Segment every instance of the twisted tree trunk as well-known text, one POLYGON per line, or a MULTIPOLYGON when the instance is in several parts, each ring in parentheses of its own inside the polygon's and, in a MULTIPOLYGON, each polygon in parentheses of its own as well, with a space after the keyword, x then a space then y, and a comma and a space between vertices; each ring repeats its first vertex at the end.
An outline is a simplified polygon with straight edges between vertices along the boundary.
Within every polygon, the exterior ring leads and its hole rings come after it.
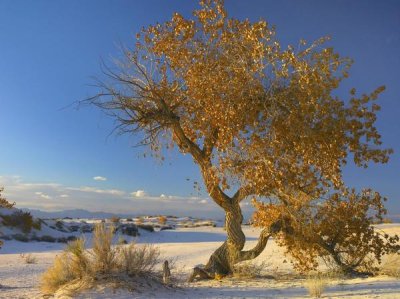
POLYGON ((224 208, 226 217, 225 218, 225 225, 227 233, 227 239, 211 256, 207 264, 203 267, 196 267, 189 279, 189 282, 194 281, 196 279, 212 279, 218 276, 222 277, 233 273, 233 265, 240 262, 256 258, 265 248, 269 238, 272 233, 270 229, 265 229, 263 230, 255 247, 248 251, 243 251, 246 239, 241 226, 243 221, 243 217, 239 203, 233 200, 231 204, 224 208))

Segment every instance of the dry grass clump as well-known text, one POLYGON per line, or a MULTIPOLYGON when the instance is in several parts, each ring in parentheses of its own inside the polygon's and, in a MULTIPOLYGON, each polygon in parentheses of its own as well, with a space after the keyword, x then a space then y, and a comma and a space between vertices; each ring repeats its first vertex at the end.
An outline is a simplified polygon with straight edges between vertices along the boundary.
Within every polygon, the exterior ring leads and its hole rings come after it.
POLYGON ((380 266, 379 273, 380 274, 382 274, 398 278, 400 278, 400 254, 388 254, 380 266))
POLYGON ((21 259, 23 259, 23 261, 27 264, 36 264, 37 262, 37 258, 31 254, 30 253, 28 254, 20 254, 21 259))
POLYGON ((112 246, 112 242, 114 235, 114 227, 106 228, 105 223, 100 223, 95 226, 93 237, 93 249, 86 249, 84 239, 79 239, 68 244, 63 253, 56 257, 54 264, 43 275, 41 281, 41 291, 45 294, 53 294, 61 288, 67 288, 77 290, 93 287, 96 283, 112 282, 129 289, 133 289, 134 277, 144 280, 148 279, 152 281, 161 281, 155 271, 155 267, 159 262, 160 253, 158 249, 150 245, 138 246, 135 244, 131 244, 124 246, 112 246))
POLYGON ((258 264, 254 262, 248 261, 244 262, 242 262, 235 265, 232 273, 233 277, 241 279, 249 279, 259 277, 261 276, 263 270, 267 267, 265 262, 258 264))
POLYGON ((155 273, 155 267, 160 261, 160 253, 158 248, 148 244, 138 247, 133 243, 128 245, 120 248, 118 253, 118 261, 117 259, 118 268, 124 271, 127 275, 132 276, 139 276, 146 275, 146 273, 155 273))
POLYGON ((308 276, 304 284, 309 293, 310 297, 316 298, 320 298, 321 297, 323 292, 327 286, 329 282, 329 281, 328 277, 319 273, 319 274, 312 275, 308 276))

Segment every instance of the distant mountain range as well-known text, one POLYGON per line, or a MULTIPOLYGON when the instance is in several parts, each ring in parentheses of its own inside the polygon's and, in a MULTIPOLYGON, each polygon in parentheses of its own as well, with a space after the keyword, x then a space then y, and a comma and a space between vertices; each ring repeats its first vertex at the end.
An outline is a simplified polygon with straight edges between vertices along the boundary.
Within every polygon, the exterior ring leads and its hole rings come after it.
POLYGON ((96 218, 99 219, 110 218, 114 216, 117 216, 121 218, 129 218, 135 216, 131 214, 118 214, 106 212, 92 212, 87 210, 81 209, 77 209, 58 211, 45 211, 33 209, 24 208, 20 210, 31 212, 30 213, 35 217, 44 219, 55 218, 63 218, 67 217, 72 218, 81 218, 92 219, 96 218))

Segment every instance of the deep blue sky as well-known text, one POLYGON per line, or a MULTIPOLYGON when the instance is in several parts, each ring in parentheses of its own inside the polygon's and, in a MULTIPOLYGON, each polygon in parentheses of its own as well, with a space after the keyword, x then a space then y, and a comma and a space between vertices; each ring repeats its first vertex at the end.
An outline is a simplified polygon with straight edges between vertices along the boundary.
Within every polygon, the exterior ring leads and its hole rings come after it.
MULTIPOLYGON (((43 1, 1 0, 0 8, 0 184, 5 185, 8 197, 23 206, 54 209, 77 206, 95 210, 113 209, 119 211, 157 210, 160 206, 158 197, 163 194, 172 196, 170 206, 185 213, 184 198, 194 196, 192 206, 188 205, 188 213, 211 210, 213 205, 203 200, 206 196, 205 191, 200 195, 193 191, 192 181, 199 178, 198 171, 189 158, 173 154, 162 166, 150 159, 138 158, 142 151, 131 147, 135 144, 134 138, 108 136, 112 129, 112 122, 99 112, 90 108, 79 109, 63 108, 94 93, 91 76, 101 76, 100 59, 107 61, 119 55, 118 44, 133 46, 135 34, 144 26, 169 19, 176 10, 187 16, 197 5, 197 1, 169 0, 126 1, 120 0, 110 1, 96 0, 43 1), (144 190, 134 196, 137 203, 132 205, 130 192, 144 190), (96 176, 107 177, 106 181, 92 180, 96 176)), ((392 213, 400 213, 400 133, 400 84, 399 80, 400 60, 400 1, 305 1, 225 0, 229 16, 254 20, 262 18, 276 25, 278 38, 284 44, 292 43, 296 45, 301 38, 311 41, 328 34, 333 38, 330 43, 340 54, 354 59, 351 76, 340 88, 344 95, 353 85, 359 91, 370 92, 377 86, 385 84, 387 89, 378 100, 382 107, 377 124, 385 145, 396 150, 388 165, 371 166, 367 171, 350 166, 344 170, 347 184, 360 188, 364 186, 374 187, 390 198, 389 207, 392 213)))

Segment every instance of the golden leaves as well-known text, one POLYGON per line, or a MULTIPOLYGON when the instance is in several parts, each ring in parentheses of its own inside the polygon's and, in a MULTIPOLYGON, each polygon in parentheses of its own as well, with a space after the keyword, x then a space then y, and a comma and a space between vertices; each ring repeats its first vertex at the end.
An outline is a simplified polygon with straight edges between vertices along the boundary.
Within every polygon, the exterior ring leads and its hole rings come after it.
POLYGON ((355 163, 360 166, 366 166, 368 161, 386 162, 391 151, 379 147, 381 139, 375 127, 376 113, 380 107, 374 101, 385 88, 381 86, 371 93, 357 98, 355 89, 350 91, 350 102, 332 95, 347 75, 352 60, 342 57, 324 43, 330 38, 325 36, 310 44, 302 40, 296 47, 290 45, 284 50, 276 38, 274 28, 262 20, 256 22, 228 18, 222 0, 203 0, 191 19, 176 12, 169 21, 144 28, 137 36, 137 45, 134 51, 127 51, 127 63, 121 67, 121 75, 112 74, 121 88, 109 87, 105 101, 99 106, 114 111, 117 120, 127 131, 143 133, 143 144, 150 145, 152 149, 159 151, 174 144, 184 153, 191 154, 202 168, 208 188, 251 187, 255 195, 268 197, 273 196, 285 201, 288 195, 303 192, 313 197, 322 195, 330 188, 339 188, 343 185, 341 169, 348 159, 349 153, 353 154, 355 163))
POLYGON ((301 198, 302 194, 294 194, 295 203, 288 197, 288 204, 253 202, 256 208, 256 212, 253 218, 255 225, 263 227, 270 227, 272 223, 283 218, 288 226, 276 235, 276 240, 280 246, 284 246, 288 255, 293 259, 295 268, 302 272, 306 272, 316 269, 320 262, 319 257, 324 257, 325 262, 330 260, 335 263, 345 271, 354 271, 368 264, 369 260, 365 257, 370 253, 379 262, 382 255, 399 250, 399 236, 382 235, 371 226, 376 221, 381 221, 386 212, 383 203, 384 199, 380 194, 369 189, 364 190, 358 194, 352 189, 343 188, 340 192, 330 193, 323 202, 317 198, 301 198))

